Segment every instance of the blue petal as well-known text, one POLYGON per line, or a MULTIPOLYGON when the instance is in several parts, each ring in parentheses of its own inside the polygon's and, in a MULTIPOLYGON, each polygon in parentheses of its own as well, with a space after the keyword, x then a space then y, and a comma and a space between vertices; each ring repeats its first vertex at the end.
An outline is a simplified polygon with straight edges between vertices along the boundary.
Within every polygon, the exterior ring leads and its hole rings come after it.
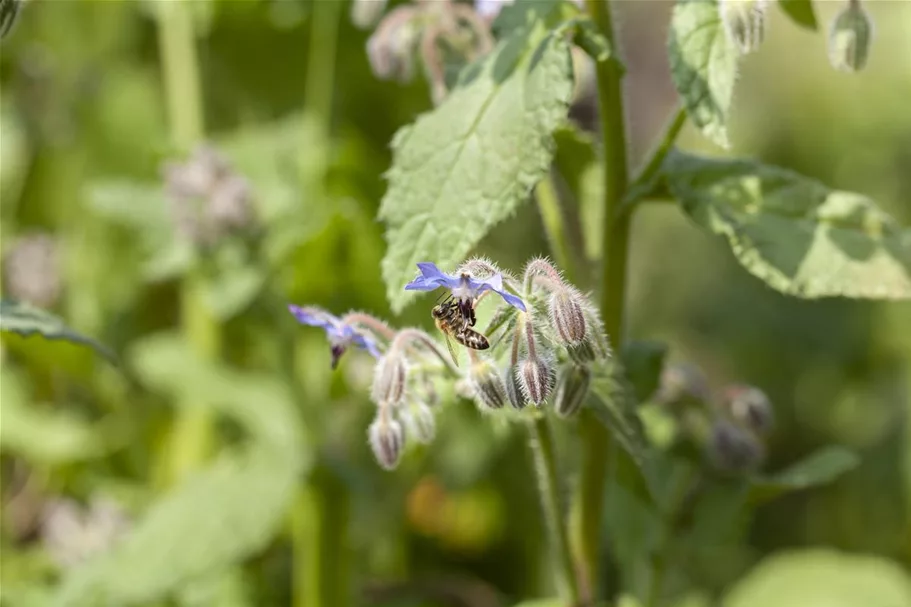
POLYGON ((416 278, 405 286, 405 290, 417 290, 428 291, 436 289, 440 287, 447 287, 452 288, 458 285, 459 278, 448 275, 439 270, 435 264, 428 262, 419 262, 417 265, 422 275, 416 278))
POLYGON ((479 282, 478 291, 481 292, 488 290, 492 290, 501 296, 509 304, 524 312, 526 311, 526 307, 520 298, 508 292, 503 288, 502 274, 495 274, 479 282))
POLYGON ((360 347, 367 350, 370 354, 376 358, 380 358, 382 355, 373 340, 361 334, 357 333, 353 338, 354 343, 360 347))
POLYGON ((506 302, 526 313, 526 308, 522 300, 518 297, 505 291, 496 291, 506 302))
POLYGON ((320 327, 329 332, 337 332, 337 327, 338 319, 326 312, 314 313, 308 310, 292 304, 288 304, 288 309, 300 323, 307 325, 320 327))

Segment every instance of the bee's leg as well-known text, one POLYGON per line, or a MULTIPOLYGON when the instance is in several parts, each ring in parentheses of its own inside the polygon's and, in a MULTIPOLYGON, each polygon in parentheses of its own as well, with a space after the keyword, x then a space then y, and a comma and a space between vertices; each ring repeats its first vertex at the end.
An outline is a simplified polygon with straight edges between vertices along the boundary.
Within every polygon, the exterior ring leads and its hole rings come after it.
POLYGON ((471 300, 463 299, 458 300, 458 306, 462 321, 462 327, 465 328, 469 326, 469 323, 473 324, 472 320, 474 312, 471 300))

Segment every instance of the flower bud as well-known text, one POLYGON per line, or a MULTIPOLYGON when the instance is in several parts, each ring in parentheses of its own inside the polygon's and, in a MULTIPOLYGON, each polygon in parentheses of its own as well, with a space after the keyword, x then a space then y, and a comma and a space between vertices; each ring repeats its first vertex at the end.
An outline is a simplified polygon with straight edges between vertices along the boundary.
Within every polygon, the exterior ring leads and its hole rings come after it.
POLYGON ((13 298, 24 301, 41 308, 49 308, 54 306, 60 297, 62 290, 59 247, 55 239, 49 234, 38 233, 25 236, 18 240, 6 256, 4 267, 5 281, 8 294, 13 298))
POLYGON ((387 80, 394 79, 403 82, 411 81, 414 73, 414 55, 421 32, 416 22, 416 11, 414 7, 406 5, 396 8, 385 16, 367 42, 367 53, 372 72, 380 79, 387 80))
POLYGON ((849 0, 848 6, 836 17, 832 25, 829 37, 829 57, 831 65, 837 70, 847 72, 854 72, 863 69, 867 60, 873 33, 872 23, 868 16, 861 6, 859 0, 849 0))
POLYGON ((768 0, 721 0, 719 8, 721 19, 728 37, 737 47, 742 54, 755 52, 763 41, 768 0))
POLYGON ((765 434, 771 430, 774 422, 773 410, 770 401, 763 391, 755 387, 743 385, 736 385, 726 388, 723 397, 723 404, 731 418, 740 425, 760 435, 765 434))
POLYGON ((528 403, 523 393, 519 378, 519 366, 512 366, 507 368, 504 374, 504 381, 507 399, 511 406, 515 409, 519 410, 524 408, 528 403))
POLYGON ((569 365, 563 368, 558 380, 554 402, 557 415, 563 418, 568 418, 574 415, 583 405, 591 384, 592 374, 588 366, 569 365))
POLYGON ((707 401, 710 396, 707 380, 702 372, 697 366, 690 363, 682 363, 666 367, 662 372, 659 383, 659 387, 654 397, 655 402, 674 408, 678 408, 690 404, 701 404, 707 401))
POLYGON ((372 401, 378 405, 394 405, 400 402, 404 394, 407 375, 407 369, 405 359, 397 350, 393 349, 379 359, 375 368, 371 397, 372 401))
POLYGON ((576 344, 567 346, 567 352, 569 356, 576 364, 583 365, 593 362, 599 358, 598 353, 594 345, 591 341, 587 340, 576 344))
POLYGON ((404 431, 401 424, 396 420, 380 413, 369 428, 369 442, 372 450, 378 462, 383 468, 390 470, 396 467, 403 449, 405 440, 404 431))
POLYGON ((475 397, 479 405, 488 409, 502 409, 508 399, 506 388, 501 375, 492 363, 482 360, 473 364, 470 371, 470 379, 473 385, 475 397))
POLYGON ((552 294, 549 301, 549 311, 552 327, 564 345, 575 345, 580 344, 585 340, 587 333, 587 325, 583 310, 583 303, 579 301, 581 294, 573 290, 563 288, 552 294))
POLYGON ((354 0, 351 6, 350 17, 353 25, 359 29, 365 30, 374 26, 382 15, 388 0, 354 0))
POLYGON ((553 364, 548 358, 542 357, 527 359, 519 363, 517 376, 521 390, 525 400, 539 406, 544 402, 553 390, 555 382, 555 370, 553 364))
POLYGON ((435 436, 436 428, 435 417, 431 409, 425 403, 416 403, 404 410, 401 414, 409 435, 414 437, 419 443, 428 444, 432 442, 435 436))
POLYGON ((709 440, 708 453, 711 462, 720 470, 728 472, 747 472, 756 469, 764 459, 765 454, 763 445, 753 433, 728 420, 721 418, 714 423, 709 440))

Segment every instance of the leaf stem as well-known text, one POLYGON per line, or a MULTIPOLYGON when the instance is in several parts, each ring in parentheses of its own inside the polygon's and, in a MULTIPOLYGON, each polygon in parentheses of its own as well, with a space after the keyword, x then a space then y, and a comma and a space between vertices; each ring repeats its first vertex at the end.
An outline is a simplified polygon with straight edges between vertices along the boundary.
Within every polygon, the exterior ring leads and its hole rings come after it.
MULTIPOLYGON (((170 123, 172 142, 178 152, 186 153, 202 138, 204 131, 203 109, 193 17, 187 0, 157 3, 159 50, 170 123)), ((173 483, 198 466, 208 453, 214 440, 213 410, 203 404, 183 403, 172 428, 168 445, 163 453, 169 464, 165 470, 165 484, 173 483)), ((185 334, 196 354, 206 361, 218 358, 221 345, 220 327, 209 311, 204 298, 205 280, 199 269, 193 269, 184 278, 180 295, 181 323, 185 334)))
MULTIPOLYGON (((623 69, 617 60, 612 58, 598 63, 596 67, 604 171, 602 245, 603 256, 600 286, 600 307, 607 334, 620 346, 622 342, 630 216, 616 213, 628 187, 628 173, 622 81, 623 69)), ((587 411, 581 421, 583 449, 582 465, 577 506, 574 519, 574 538, 587 600, 591 601, 597 589, 604 491, 611 437, 607 430, 587 411)), ((586 0, 587 11, 612 48, 616 48, 610 0, 586 0)))
POLYGON ((538 482, 539 494, 541 498, 543 512, 551 537, 553 556, 558 567, 558 577, 561 596, 573 607, 579 604, 580 593, 571 552, 558 492, 558 478, 553 438, 545 416, 539 414, 528 420, 530 440, 538 482))
POLYGON ((632 183, 618 211, 622 213, 629 213, 639 199, 648 194, 652 187, 652 181, 657 175, 664 161, 673 147, 675 142, 687 119, 687 112, 681 103, 675 110, 673 115, 664 128, 662 136, 658 144, 649 155, 649 158, 632 183))
POLYGON ((575 277, 572 272, 572 257, 567 241, 567 230, 552 174, 548 173, 539 183, 535 190, 535 198, 540 213, 550 249, 558 265, 567 275, 568 281, 573 282, 575 277))

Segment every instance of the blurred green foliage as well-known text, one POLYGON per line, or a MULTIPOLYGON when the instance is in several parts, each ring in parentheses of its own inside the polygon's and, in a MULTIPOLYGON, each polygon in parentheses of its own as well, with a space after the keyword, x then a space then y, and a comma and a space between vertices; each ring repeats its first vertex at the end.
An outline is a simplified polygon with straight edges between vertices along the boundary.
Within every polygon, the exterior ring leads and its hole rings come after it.
MULTIPOLYGON (((0 438, 2 476, 1 605, 89 604, 99 596, 112 605, 509 605, 554 592, 533 471, 521 431, 444 391, 433 444, 410 449, 394 474, 377 467, 366 444, 372 362, 363 352, 349 352, 333 374, 324 335, 296 324, 284 304, 308 302, 338 313, 357 308, 388 318, 390 309, 380 267, 387 248, 377 216, 394 133, 433 106, 424 80, 403 84, 375 79, 364 51, 368 35, 348 22, 349 3, 326 0, 189 1, 196 34, 206 136, 251 185, 258 228, 201 256, 174 234, 162 173, 164 162, 186 160, 173 135, 159 49, 155 2, 29 0, 0 47, 0 243, 5 257, 24 236, 49 232, 57 243, 62 296, 51 306, 53 331, 90 337, 117 354, 113 362, 76 343, 3 333, 0 438), (87 505, 98 495, 113 497, 132 524, 125 536, 107 537, 103 517, 87 507, 62 545, 48 523, 65 496, 87 505), (193 309, 212 321, 213 357, 187 325, 193 309)), ((693 361, 705 370, 713 390, 736 380, 763 387, 773 403, 777 426, 766 442, 767 462, 754 480, 714 483, 693 502, 685 498, 694 474, 690 459, 648 461, 644 477, 618 449, 604 512, 605 587, 627 592, 617 606, 645 605, 656 569, 665 572, 663 605, 697 607, 721 598, 724 607, 800 604, 808 586, 836 605, 907 606, 911 545, 911 304, 828 299, 808 301, 785 297, 742 270, 721 238, 707 237, 670 205, 643 206, 634 225, 629 291, 630 331, 643 348, 623 354, 639 401, 653 393, 666 349, 667 362, 693 361)), ((848 76, 829 69, 822 37, 773 11, 762 50, 742 63, 725 135, 738 155, 801 172, 838 190, 862 191, 905 226, 911 224, 910 6, 897 2, 868 2, 877 35, 865 71, 848 76)), ((629 75, 630 148, 639 155, 676 102, 665 49, 671 2, 616 2, 629 75)), ((556 166, 569 211, 579 286, 592 289, 595 260, 599 179, 588 131, 567 129, 557 134, 556 166)), ((538 212, 527 204, 492 230, 475 248, 508 269, 549 250, 538 212)), ((428 300, 395 316, 396 326, 430 326, 428 300)), ((651 439, 673 425, 652 402, 641 414, 651 439)), ((713 150, 693 129, 684 131, 682 146, 699 151, 713 150)), ((816 2, 816 19, 824 31, 838 7, 816 2)), ((573 421, 557 434, 560 449, 576 441, 573 421)), ((622 425, 623 415, 602 410, 610 424, 622 425)))

